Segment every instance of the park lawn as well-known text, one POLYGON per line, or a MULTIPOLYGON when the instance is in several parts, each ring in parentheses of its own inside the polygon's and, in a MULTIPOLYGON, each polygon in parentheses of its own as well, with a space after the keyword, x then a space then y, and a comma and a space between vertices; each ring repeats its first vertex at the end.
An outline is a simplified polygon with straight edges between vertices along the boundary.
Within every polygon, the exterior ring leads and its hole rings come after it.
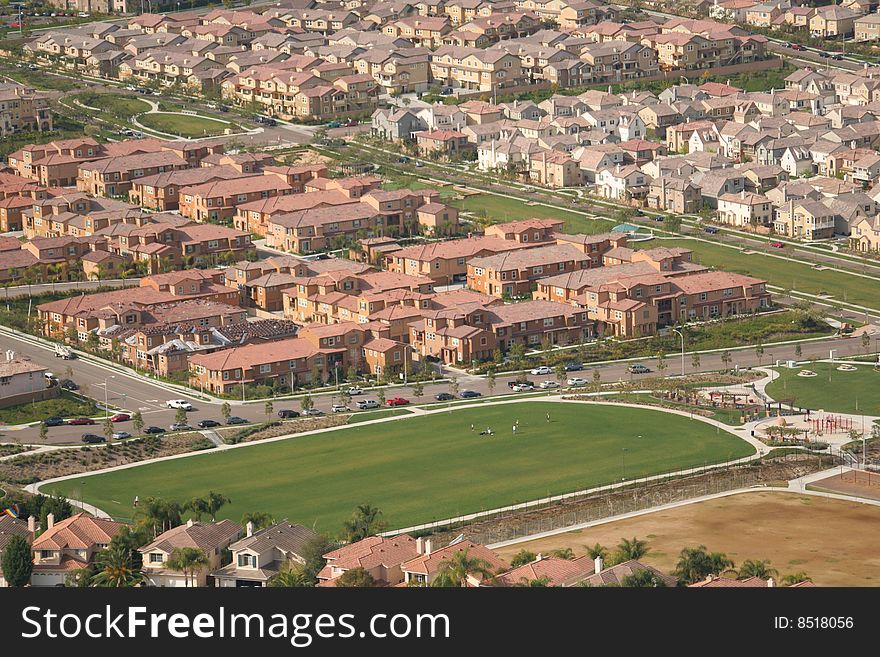
POLYGON ((157 131, 176 135, 187 138, 193 138, 223 134, 226 128, 235 128, 235 125, 203 117, 177 114, 152 113, 141 116, 137 119, 143 126, 157 131))
POLYGON ((652 410, 577 403, 526 402, 482 406, 303 436, 282 441, 142 466, 122 471, 69 480, 45 487, 44 493, 55 491, 93 504, 119 518, 133 517, 132 499, 154 496, 182 502, 212 490, 226 494, 232 501, 218 515, 237 520, 245 512, 257 510, 335 534, 357 504, 367 503, 378 506, 392 529, 619 481, 624 473, 628 479, 747 456, 755 452, 751 445, 700 421, 652 410), (480 428, 492 426, 495 437, 479 436, 480 428), (510 425, 521 421, 515 438, 510 425), (546 423, 545 414, 550 412, 552 422, 546 423))
POLYGON ((806 363, 794 369, 778 368, 780 377, 769 384, 766 389, 767 393, 776 400, 789 401, 800 408, 821 409, 833 412, 880 416, 880 372, 876 371, 869 365, 859 365, 856 372, 837 371, 838 363, 806 363), (797 374, 802 370, 810 370, 818 373, 817 377, 801 377, 797 374))
POLYGON ((75 396, 66 391, 62 391, 61 396, 57 398, 39 401, 0 409, 0 425, 12 425, 23 424, 40 420, 53 416, 57 416, 65 418, 84 417, 93 417, 99 413, 98 409, 93 402, 75 396))
MULTIPOLYGON (((411 411, 405 408, 389 408, 370 411, 358 411, 353 413, 348 420, 346 424, 356 424, 368 421, 394 416, 411 414, 411 411)), ((351 402, 350 407, 355 407, 355 402, 351 402)))
POLYGON ((523 199, 499 196, 484 193, 469 196, 462 200, 453 203, 462 210, 469 211, 479 215, 485 214, 493 223, 500 223, 531 218, 546 218, 559 219, 565 221, 564 231, 568 233, 575 233, 596 234, 609 231, 615 224, 613 220, 591 219, 580 213, 557 209, 541 205, 527 205, 523 199))
POLYGON ((117 118, 126 119, 135 115, 144 113, 150 110, 151 106, 143 100, 132 96, 121 94, 86 92, 74 97, 81 103, 90 107, 100 108, 101 112, 109 114, 117 118))
MULTIPOLYGON (((647 241, 633 244, 633 248, 642 249, 677 246, 694 250, 694 261, 704 265, 745 274, 768 280, 770 284, 786 289, 814 294, 831 294, 837 300, 880 309, 880 288, 876 280, 830 270, 815 270, 810 265, 772 257, 758 251, 747 255, 736 249, 700 240, 684 238, 647 241)), ((781 254, 791 256, 787 250, 781 254)))

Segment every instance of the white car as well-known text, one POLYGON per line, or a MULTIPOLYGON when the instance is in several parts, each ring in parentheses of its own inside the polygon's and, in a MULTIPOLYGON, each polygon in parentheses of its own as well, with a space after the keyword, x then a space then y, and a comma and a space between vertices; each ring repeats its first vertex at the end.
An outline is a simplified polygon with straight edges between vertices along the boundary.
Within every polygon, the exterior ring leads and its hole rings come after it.
POLYGON ((358 400, 356 403, 357 408, 361 410, 365 410, 370 409, 379 408, 379 405, 378 401, 370 399, 366 399, 364 400, 358 400))
POLYGON ((545 380, 540 383, 540 388, 545 389, 551 389, 560 387, 560 384, 558 382, 551 380, 545 380))
POLYGON ((185 400, 181 399, 176 399, 174 400, 168 400, 166 403, 166 407, 174 409, 182 409, 188 411, 194 410, 191 403, 185 400))
POLYGON ((567 386, 581 386, 586 385, 587 382, 584 378, 576 377, 567 379, 567 386))
POLYGON ((348 388, 348 394, 352 396, 359 395, 363 394, 363 390, 357 386, 353 386, 348 388))
POLYGON ((546 366, 541 366, 531 370, 530 373, 533 375, 548 375, 553 373, 553 371, 550 367, 546 366))
POLYGON ((511 387, 511 391, 518 392, 533 391, 534 387, 530 384, 516 384, 511 387))
POLYGON ((346 405, 342 404, 334 404, 331 410, 335 413, 339 413, 350 412, 350 410, 346 405))

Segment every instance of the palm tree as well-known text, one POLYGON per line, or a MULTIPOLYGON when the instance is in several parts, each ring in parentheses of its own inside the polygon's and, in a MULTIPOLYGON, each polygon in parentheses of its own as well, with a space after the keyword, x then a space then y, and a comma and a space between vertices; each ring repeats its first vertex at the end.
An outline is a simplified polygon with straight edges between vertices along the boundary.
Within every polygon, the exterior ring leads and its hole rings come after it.
POLYGON ((204 498, 195 497, 188 501, 184 506, 184 510, 190 511, 196 521, 201 521, 203 515, 206 515, 210 513, 208 506, 208 501, 204 498))
POLYGON ((279 571, 268 580, 268 587, 293 588, 308 587, 312 587, 312 582, 304 570, 302 565, 293 561, 288 561, 279 571))
POLYGON ((135 517, 139 519, 141 527, 151 529, 150 533, 154 538, 160 533, 181 524, 181 505, 176 502, 169 501, 154 497, 148 497, 140 503, 135 517))
POLYGON ((587 548, 587 553, 591 559, 602 558, 603 561, 607 558, 608 552, 607 548, 598 543, 593 546, 587 548))
POLYGON ((702 580, 711 575, 717 575, 734 567, 734 563, 722 553, 709 553, 703 544, 696 548, 685 548, 681 550, 679 560, 673 574, 684 584, 691 584, 702 580))
POLYGON ((615 559, 616 563, 621 563, 630 560, 637 560, 644 556, 649 550, 647 542, 634 537, 631 539, 622 539, 618 545, 615 554, 615 559))
POLYGON ((574 554, 572 549, 568 547, 564 548, 555 549, 549 552, 550 556, 556 557, 561 559, 570 560, 574 559, 574 554))
POLYGON ((737 571, 737 579, 747 579, 751 577, 758 577, 765 580, 773 576, 779 575, 777 571, 769 566, 770 562, 767 560, 745 560, 737 571))
POLYGON ((96 559, 97 572, 91 580, 91 586, 100 587, 126 588, 138 586, 144 582, 145 578, 143 574, 134 562, 131 551, 122 543, 111 543, 109 547, 98 555, 96 559))
POLYGON ((187 586, 195 586, 195 576, 198 571, 209 566, 210 562, 207 556, 203 550, 196 548, 184 547, 175 549, 168 560, 167 565, 170 569, 182 572, 187 579, 187 586))
POLYGON ((491 565, 484 559, 469 556, 469 550, 465 549, 456 552, 442 564, 432 584, 435 587, 466 587, 470 576, 478 576, 482 579, 487 579, 492 577, 491 565))
POLYGON ((621 587, 634 588, 666 587, 665 581, 652 570, 646 568, 637 571, 629 575, 624 576, 621 582, 621 587))
POLYGON ((253 524, 255 530, 259 530, 274 524, 274 519, 270 514, 265 512, 256 511, 254 512, 249 512, 244 514, 241 520, 241 525, 246 527, 249 522, 253 524))
POLYGON ((216 522, 216 514, 224 505, 232 503, 229 498, 222 494, 211 491, 208 494, 206 499, 207 505, 207 511, 211 516, 212 522, 216 522))
POLYGON ((519 583, 514 584, 514 587, 529 588, 536 588, 551 587, 551 579, 547 576, 542 576, 534 579, 530 579, 522 578, 519 583))
POLYGON ((513 556, 510 562, 511 567, 515 568, 534 561, 536 559, 537 555, 533 552, 524 549, 521 550, 513 556))
POLYGON ((349 542, 355 542, 374 535, 383 529, 385 525, 384 521, 379 518, 383 514, 379 509, 368 504, 362 504, 357 506, 350 520, 343 523, 343 527, 346 537, 349 542))
POLYGON ((811 578, 804 572, 799 572, 793 574, 787 575, 782 578, 781 583, 785 586, 792 586, 792 585, 804 582, 812 582, 811 578))

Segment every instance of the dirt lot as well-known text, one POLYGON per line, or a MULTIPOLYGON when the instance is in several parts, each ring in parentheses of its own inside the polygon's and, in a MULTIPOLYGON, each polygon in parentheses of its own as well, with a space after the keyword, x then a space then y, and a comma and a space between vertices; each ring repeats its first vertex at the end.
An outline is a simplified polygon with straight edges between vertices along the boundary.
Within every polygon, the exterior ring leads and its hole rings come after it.
POLYGON ((686 546, 706 545, 711 551, 725 552, 737 565, 747 559, 768 559, 781 576, 804 571, 820 586, 880 586, 880 557, 873 542, 880 517, 880 507, 791 493, 771 492, 755 492, 689 505, 499 549, 500 555, 508 557, 523 548, 544 553, 556 548, 571 547, 577 555, 584 554, 587 546, 597 543, 613 548, 623 537, 648 539, 650 551, 644 560, 666 572, 674 569, 679 551, 686 546))
POLYGON ((863 471, 849 471, 841 475, 836 475, 813 483, 808 487, 819 490, 856 496, 880 501, 880 473, 875 473, 863 471))

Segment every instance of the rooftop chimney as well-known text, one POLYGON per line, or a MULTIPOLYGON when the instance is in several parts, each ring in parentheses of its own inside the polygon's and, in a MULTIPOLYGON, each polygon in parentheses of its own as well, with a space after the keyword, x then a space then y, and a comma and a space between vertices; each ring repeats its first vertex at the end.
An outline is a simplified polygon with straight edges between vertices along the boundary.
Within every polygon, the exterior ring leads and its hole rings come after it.
POLYGON ((189 518, 186 524, 187 527, 192 527, 194 524, 194 522, 192 518, 189 518))
POLYGON ((424 553, 425 555, 429 555, 431 554, 433 550, 433 546, 432 541, 431 539, 426 539, 424 543, 424 553))
POLYGON ((421 536, 416 539, 416 549, 418 554, 423 554, 424 550, 424 540, 421 536))
POLYGON ((33 534, 36 530, 36 520, 35 516, 31 515, 28 518, 28 531, 33 534))
POLYGON ((246 525, 246 536, 249 537, 253 535, 254 531, 254 523, 249 521, 246 525))
POLYGON ((772 588, 776 586, 775 580, 771 577, 769 579, 768 577, 767 586, 771 588, 772 588))
POLYGON ((741 199, 745 199, 745 189, 744 189, 742 190, 741 191, 741 199))
POLYGON ((46 530, 52 529, 54 525, 55 519, 54 514, 50 512, 47 516, 47 525, 46 530))
POLYGON ((599 573, 603 571, 604 567, 604 561, 602 556, 597 556, 594 560, 594 565, 595 573, 599 573))

